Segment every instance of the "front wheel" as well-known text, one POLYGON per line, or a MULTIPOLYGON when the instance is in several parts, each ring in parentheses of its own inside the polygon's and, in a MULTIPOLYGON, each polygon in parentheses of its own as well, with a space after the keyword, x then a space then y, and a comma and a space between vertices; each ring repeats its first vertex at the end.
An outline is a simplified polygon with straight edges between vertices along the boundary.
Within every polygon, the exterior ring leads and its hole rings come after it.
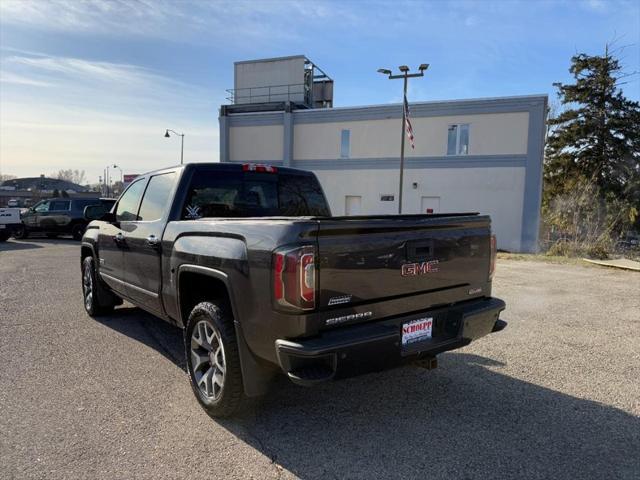
POLYGON ((14 229, 13 232, 13 237, 16 239, 24 239, 28 238, 29 233, 27 229, 24 225, 20 225, 20 226, 14 229))
POLYGON ((113 310, 114 304, 104 305, 99 304, 101 299, 100 295, 104 295, 103 290, 105 289, 98 282, 96 273, 94 260, 92 256, 87 256, 82 263, 82 286, 84 305, 85 310, 91 317, 95 317, 109 313, 113 310))
POLYGON ((71 234, 74 240, 78 241, 81 240, 84 234, 85 230, 86 229, 84 225, 80 224, 75 224, 71 229, 71 234))
POLYGON ((227 417, 236 413, 245 400, 239 356, 233 320, 223 302, 201 302, 191 311, 185 332, 185 347, 186 361, 193 391, 202 407, 213 417, 227 417))

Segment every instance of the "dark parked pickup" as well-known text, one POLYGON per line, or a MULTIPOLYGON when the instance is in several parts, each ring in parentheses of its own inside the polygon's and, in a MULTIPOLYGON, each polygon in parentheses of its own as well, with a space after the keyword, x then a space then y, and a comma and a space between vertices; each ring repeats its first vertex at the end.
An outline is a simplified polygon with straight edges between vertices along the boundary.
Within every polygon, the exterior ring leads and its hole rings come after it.
POLYGON ((115 199, 101 198, 62 198, 58 197, 40 201, 21 215, 23 227, 14 231, 15 238, 27 238, 30 233, 38 232, 45 233, 47 237, 54 238, 60 235, 70 235, 77 240, 81 239, 88 222, 84 216, 84 209, 88 206, 97 206, 105 212, 109 211, 115 202, 115 199))
POLYGON ((105 314, 125 299, 163 319, 184 328, 186 364, 197 399, 211 415, 222 416, 233 413, 245 397, 264 394, 272 376, 280 370, 295 384, 309 385, 415 361, 429 368, 436 366, 435 354, 461 347, 506 325, 498 316, 506 304, 490 295, 495 258, 495 240, 491 234, 489 217, 473 213, 422 215, 332 217, 322 190, 314 174, 299 170, 259 165, 221 164, 191 164, 141 175, 124 192, 111 212, 90 223, 82 240, 82 268, 84 304, 89 315, 105 314))

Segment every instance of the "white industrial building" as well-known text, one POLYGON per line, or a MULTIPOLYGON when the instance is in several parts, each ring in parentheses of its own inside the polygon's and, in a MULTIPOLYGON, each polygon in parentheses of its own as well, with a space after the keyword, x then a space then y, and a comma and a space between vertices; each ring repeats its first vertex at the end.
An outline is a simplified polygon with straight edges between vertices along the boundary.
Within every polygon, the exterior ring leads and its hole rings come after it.
MULTIPOLYGON (((287 166, 314 171, 320 180, 334 215, 396 214, 398 210, 398 193, 402 108, 401 104, 332 108, 333 81, 304 56, 235 63, 235 87, 232 91, 232 104, 220 107, 220 158, 226 162, 252 162, 287 166)), ((547 95, 526 96, 410 103, 411 119, 415 136, 415 150, 406 144, 403 190, 403 213, 439 213, 473 211, 491 215, 499 248, 511 251, 536 251, 538 236, 542 180, 542 165, 547 95)))

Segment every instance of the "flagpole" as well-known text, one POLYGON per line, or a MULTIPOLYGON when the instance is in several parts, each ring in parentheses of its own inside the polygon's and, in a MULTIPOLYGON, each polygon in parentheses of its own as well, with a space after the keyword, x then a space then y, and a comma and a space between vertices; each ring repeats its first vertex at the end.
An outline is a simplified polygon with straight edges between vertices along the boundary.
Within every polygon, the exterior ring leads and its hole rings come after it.
POLYGON ((407 87, 408 81, 407 72, 405 72, 404 77, 403 99, 402 108, 403 113, 402 118, 401 143, 400 161, 399 184, 399 194, 398 213, 402 214, 403 185, 404 163, 405 140, 406 120, 406 103, 407 87))
POLYGON ((402 214, 403 181, 404 167, 404 158, 406 126, 407 92, 408 78, 419 77, 424 76, 424 71, 428 69, 429 64, 422 64, 418 67, 419 73, 409 74, 409 67, 404 65, 399 67, 399 70, 403 73, 400 75, 393 75, 390 69, 379 69, 378 72, 382 74, 387 75, 390 80, 403 78, 404 82, 403 88, 402 119, 401 144, 399 182, 398 214, 402 214))

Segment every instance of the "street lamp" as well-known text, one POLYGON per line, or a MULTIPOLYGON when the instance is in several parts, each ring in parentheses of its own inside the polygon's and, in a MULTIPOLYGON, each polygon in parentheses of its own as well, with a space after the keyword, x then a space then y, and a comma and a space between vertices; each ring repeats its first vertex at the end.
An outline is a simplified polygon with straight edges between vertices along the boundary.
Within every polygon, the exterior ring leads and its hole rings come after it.
POLYGON ((168 133, 171 132, 181 137, 181 166, 183 163, 183 157, 184 137, 184 133, 179 133, 175 131, 170 129, 166 129, 165 138, 169 138, 171 135, 168 133))
POLYGON ((122 169, 118 165, 114 164, 112 168, 120 170, 120 176, 121 180, 120 181, 121 183, 120 188, 122 192, 123 186, 123 173, 122 169))
POLYGON ((401 144, 399 183, 399 197, 398 214, 402 213, 403 180, 404 164, 405 131, 406 129, 406 115, 405 104, 406 100, 408 79, 415 77, 420 77, 424 76, 424 71, 428 70, 429 64, 422 64, 418 67, 419 73, 409 73, 409 67, 405 65, 399 66, 398 68, 402 74, 393 75, 391 70, 387 69, 378 69, 377 72, 387 76, 390 80, 399 79, 404 79, 403 98, 403 103, 402 108, 403 112, 402 119, 401 144))

